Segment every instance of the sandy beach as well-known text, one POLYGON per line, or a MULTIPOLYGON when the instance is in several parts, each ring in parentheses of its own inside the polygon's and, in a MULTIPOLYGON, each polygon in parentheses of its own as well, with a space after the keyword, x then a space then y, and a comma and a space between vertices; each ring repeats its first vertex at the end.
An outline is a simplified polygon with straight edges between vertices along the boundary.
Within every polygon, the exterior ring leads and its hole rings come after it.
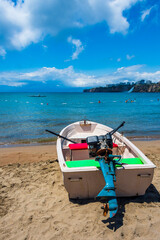
POLYGON ((58 239, 81 240, 122 239, 156 240, 160 239, 160 194, 160 140, 155 141, 135 141, 134 144, 140 148, 156 166, 153 182, 147 190, 145 195, 141 197, 123 198, 118 198, 119 208, 115 221, 111 221, 103 216, 101 207, 103 203, 89 200, 81 201, 83 200, 70 201, 64 186, 61 172, 58 164, 55 145, 29 146, 24 146, 5 148, 0 148, 0 240, 54 240, 58 239))

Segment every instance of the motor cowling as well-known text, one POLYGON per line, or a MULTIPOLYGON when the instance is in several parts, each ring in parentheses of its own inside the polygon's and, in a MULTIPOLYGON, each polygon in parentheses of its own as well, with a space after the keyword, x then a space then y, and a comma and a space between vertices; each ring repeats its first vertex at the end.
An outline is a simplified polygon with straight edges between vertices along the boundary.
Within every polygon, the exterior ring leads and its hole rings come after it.
POLYGON ((94 157, 97 156, 97 151, 98 153, 100 149, 104 149, 105 150, 104 153, 104 155, 102 151, 101 150, 102 156, 105 155, 105 152, 108 147, 108 145, 106 143, 106 139, 105 135, 100 135, 102 136, 93 136, 87 137, 86 141, 88 145, 88 149, 90 150, 89 155, 90 153, 90 157, 94 157))
POLYGON ((86 141, 88 145, 88 149, 90 150, 89 153, 90 157, 95 157, 96 155, 96 153, 100 147, 98 136, 90 136, 86 138, 86 141))

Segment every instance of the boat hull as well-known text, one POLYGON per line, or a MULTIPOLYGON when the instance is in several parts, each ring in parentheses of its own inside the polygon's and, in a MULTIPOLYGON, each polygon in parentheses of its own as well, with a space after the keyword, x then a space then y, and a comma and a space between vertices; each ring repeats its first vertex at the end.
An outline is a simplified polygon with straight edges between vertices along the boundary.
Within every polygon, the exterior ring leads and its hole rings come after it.
MULTIPOLYGON (((72 156, 75 159, 68 159, 66 152, 70 153, 68 146, 69 142, 58 137, 57 144, 57 151, 59 163, 61 170, 63 174, 64 185, 71 199, 82 199, 95 198, 105 185, 105 181, 101 169, 94 166, 80 167, 74 167, 69 168, 66 163, 69 161, 73 162, 79 159, 79 161, 86 159, 86 152, 84 152, 88 150, 83 150, 83 154, 78 153, 81 150, 76 150, 75 155, 75 157, 72 151, 72 156), (76 159, 76 155, 80 155, 77 157, 76 159)), ((115 172, 116 176, 115 189, 116 187, 116 195, 119 197, 124 197, 137 196, 144 195, 146 190, 152 182, 154 171, 155 166, 138 148, 120 133, 116 132, 114 135, 118 142, 118 144, 123 145, 121 151, 125 145, 126 146, 125 155, 121 157, 128 157, 139 158, 144 164, 128 164, 121 167, 117 167, 115 172)), ((107 131, 111 131, 112 129, 104 125, 93 122, 91 122, 87 125, 84 125, 78 122, 76 122, 68 126, 61 131, 60 135, 76 140, 84 139, 88 136, 93 135, 91 136, 106 134, 107 131)))
MULTIPOLYGON (((88 171, 82 172, 84 171, 76 172, 65 172, 63 173, 64 185, 69 195, 69 198, 74 199, 84 199, 95 198, 105 185, 105 182, 103 176, 102 171, 98 170, 99 171, 88 171)), ((137 196, 144 195, 146 190, 149 186, 151 183, 153 178, 154 168, 149 168, 147 169, 117 169, 116 172, 116 183, 115 181, 116 194, 118 197, 122 197, 137 196)))

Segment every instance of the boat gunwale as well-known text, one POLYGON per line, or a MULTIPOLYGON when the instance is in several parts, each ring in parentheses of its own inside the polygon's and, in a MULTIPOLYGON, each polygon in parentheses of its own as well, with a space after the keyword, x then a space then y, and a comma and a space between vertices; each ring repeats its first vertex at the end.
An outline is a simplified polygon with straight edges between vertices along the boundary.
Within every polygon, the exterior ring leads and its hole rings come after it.
MULTIPOLYGON (((124 165, 123 167, 118 167, 115 169, 120 170, 127 169, 125 170, 141 169, 156 168, 156 166, 144 155, 142 151, 137 148, 134 144, 125 137, 118 132, 117 132, 113 134, 119 140, 124 143, 132 150, 136 151, 137 157, 139 157, 143 163, 143 165, 135 164, 124 165)), ((100 169, 94 166, 82 167, 75 167, 71 168, 67 167, 62 150, 62 145, 64 140, 62 138, 58 138, 57 141, 57 151, 59 162, 60 167, 62 172, 80 172, 85 171, 83 172, 90 171, 100 171, 100 169)), ((64 136, 63 135, 67 128, 68 128, 69 132, 71 131, 70 127, 74 127, 75 124, 79 124, 81 122, 79 121, 77 122, 75 122, 65 127, 60 133, 60 135, 64 136)), ((113 129, 109 127, 99 123, 89 121, 89 123, 94 124, 96 124, 102 127, 103 130, 103 126, 108 128, 109 131, 113 130, 113 129)), ((67 136, 65 132, 65 137, 67 136)))

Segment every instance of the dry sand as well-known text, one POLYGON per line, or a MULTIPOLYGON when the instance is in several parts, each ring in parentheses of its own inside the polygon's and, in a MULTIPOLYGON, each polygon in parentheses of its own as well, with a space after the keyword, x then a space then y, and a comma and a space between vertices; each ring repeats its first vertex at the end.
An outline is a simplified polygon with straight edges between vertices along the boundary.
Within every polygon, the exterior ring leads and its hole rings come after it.
POLYGON ((160 240, 160 197, 159 193, 160 189, 160 141, 152 141, 150 142, 134 142, 157 166, 154 177, 153 182, 143 197, 125 198, 118 199, 119 205, 119 211, 114 221, 110 221, 102 215, 101 203, 87 200, 83 201, 78 200, 73 202, 69 201, 68 196, 63 184, 62 177, 57 160, 55 146, 48 145, 44 146, 5 148, 0 148, 0 240, 48 240, 55 239, 83 240, 119 239, 160 240))

